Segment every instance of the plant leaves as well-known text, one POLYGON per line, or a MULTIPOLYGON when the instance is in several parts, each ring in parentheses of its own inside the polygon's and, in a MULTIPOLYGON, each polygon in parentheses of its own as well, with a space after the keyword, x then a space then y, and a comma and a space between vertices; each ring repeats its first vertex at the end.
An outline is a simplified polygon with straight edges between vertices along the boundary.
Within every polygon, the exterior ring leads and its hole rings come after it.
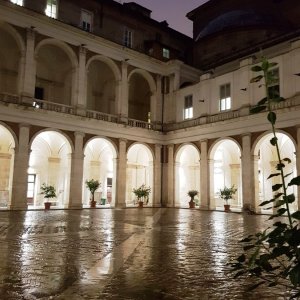
POLYGON ((273 137, 270 141, 270 142, 274 147, 276 144, 278 139, 276 138, 278 137, 273 137))
POLYGON ((281 170, 286 166, 282 163, 280 163, 276 165, 276 170, 281 170))
POLYGON ((291 159, 287 158, 284 158, 283 161, 285 161, 289 163, 291 163, 291 159))
POLYGON ((250 83, 259 82, 263 77, 263 75, 258 75, 260 76, 257 76, 251 79, 250 82, 250 83))
POLYGON ((251 108, 250 111, 251 114, 255 114, 263 111, 266 109, 266 106, 264 105, 260 106, 256 106, 251 108))
POLYGON ((292 217, 298 220, 300 220, 300 211, 297 211, 291 215, 292 217))
POLYGON ((250 69, 254 72, 258 72, 262 71, 262 67, 260 66, 254 66, 250 69))
POLYGON ((271 113, 270 111, 267 117, 270 123, 273 125, 276 123, 276 114, 275 113, 271 111, 271 113))
POLYGON ((281 175, 281 173, 274 173, 268 176, 270 177, 266 178, 269 179, 273 177, 281 175))
POLYGON ((264 105, 268 100, 266 96, 265 98, 261 99, 257 104, 257 106, 259 106, 264 105))
POLYGON ((274 184, 272 187, 272 191, 276 191, 280 189, 280 187, 281 189, 283 185, 281 184, 274 184))
POLYGON ((299 186, 300 184, 300 176, 296 176, 298 177, 293 178, 288 185, 288 186, 295 185, 299 186))

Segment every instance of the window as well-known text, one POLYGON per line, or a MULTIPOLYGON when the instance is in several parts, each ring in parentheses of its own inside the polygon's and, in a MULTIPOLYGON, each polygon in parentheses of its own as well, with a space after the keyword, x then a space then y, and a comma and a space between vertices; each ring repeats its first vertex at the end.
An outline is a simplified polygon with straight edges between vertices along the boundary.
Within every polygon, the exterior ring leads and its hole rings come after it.
POLYGON ((231 109, 231 97, 230 84, 225 84, 220 86, 220 111, 223 111, 231 109))
POLYGON ((280 93, 279 76, 279 69, 277 68, 275 68, 269 71, 269 76, 270 74, 272 79, 271 82, 269 84, 268 91, 271 98, 275 98, 279 97, 280 93))
POLYGON ((18 5, 23 6, 23 0, 11 0, 11 2, 18 5))
POLYGON ((170 50, 166 48, 163 48, 163 57, 169 59, 170 57, 170 50))
POLYGON ((124 45, 127 47, 132 48, 133 42, 133 32, 130 30, 126 28, 125 27, 124 36, 124 45))
POLYGON ((27 187, 27 198, 32 198, 34 197, 35 183, 36 175, 34 174, 28 174, 27 187))
POLYGON ((189 119, 193 118, 193 96, 191 95, 185 97, 184 110, 184 119, 189 119))
POLYGON ((57 18, 57 0, 47 0, 47 3, 45 13, 46 15, 52 18, 57 18))
POLYGON ((83 30, 90 32, 92 31, 92 26, 93 14, 91 12, 84 10, 82 10, 81 13, 81 26, 83 30))

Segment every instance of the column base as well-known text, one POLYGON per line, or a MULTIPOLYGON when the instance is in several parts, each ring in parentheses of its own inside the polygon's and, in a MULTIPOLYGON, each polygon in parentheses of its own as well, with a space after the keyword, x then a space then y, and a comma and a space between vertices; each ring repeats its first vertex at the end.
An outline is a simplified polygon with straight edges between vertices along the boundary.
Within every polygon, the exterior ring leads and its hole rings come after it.
POLYGON ((70 209, 82 209, 83 207, 83 205, 81 204, 70 204, 70 206, 69 204, 67 208, 70 209))
POLYGON ((8 205, 7 209, 10 210, 27 210, 28 208, 27 204, 23 205, 8 205))

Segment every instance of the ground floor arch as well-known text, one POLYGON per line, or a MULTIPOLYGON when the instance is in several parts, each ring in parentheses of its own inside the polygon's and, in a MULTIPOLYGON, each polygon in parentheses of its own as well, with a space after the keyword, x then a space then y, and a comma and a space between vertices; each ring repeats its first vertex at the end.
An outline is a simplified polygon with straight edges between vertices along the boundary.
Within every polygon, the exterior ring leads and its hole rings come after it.
POLYGON ((126 206, 132 206, 136 205, 136 198, 133 192, 133 188, 137 188, 144 184, 147 186, 150 186, 151 190, 148 203, 144 203, 144 205, 152 206, 153 204, 153 155, 149 148, 142 144, 133 144, 129 149, 127 153, 126 187, 126 206))
POLYGON ((189 207, 190 198, 187 194, 189 190, 197 190, 199 193, 195 198, 196 206, 200 205, 200 169, 200 157, 198 149, 193 145, 183 145, 176 154, 175 159, 175 207, 189 207))
POLYGON ((108 206, 115 206, 116 178, 116 158, 117 156, 115 148, 112 143, 108 140, 103 138, 94 138, 88 142, 85 148, 84 153, 84 163, 83 182, 83 186, 82 205, 89 205, 90 197, 90 193, 85 184, 86 180, 94 179, 99 181, 100 185, 98 189, 95 193, 95 200, 97 201, 97 205, 101 207, 108 206))
POLYGON ((14 138, 10 131, 7 128, 0 124, 0 208, 7 208, 11 200, 12 185, 13 171, 14 158, 15 150, 15 143, 14 138))
POLYGON ((213 203, 212 207, 223 207, 224 202, 219 196, 219 191, 225 187, 231 187, 233 184, 237 190, 237 191, 230 203, 232 209, 241 209, 243 204, 242 201, 241 158, 241 151, 239 146, 234 140, 230 139, 223 139, 214 144, 211 150, 210 155, 210 194, 211 202, 213 203))
POLYGON ((35 136, 31 144, 31 151, 29 161, 27 195, 27 202, 29 207, 37 208, 43 206, 44 201, 43 197, 40 193, 40 187, 44 182, 48 185, 52 185, 55 187, 57 194, 57 198, 50 199, 53 207, 67 207, 69 202, 70 187, 71 155, 72 151, 71 146, 67 138, 61 133, 54 131, 44 131, 35 136))
MULTIPOLYGON (((272 185, 280 183, 280 177, 276 176, 269 179, 268 178, 272 173, 276 173, 276 165, 279 164, 275 147, 270 144, 270 141, 274 134, 270 133, 260 138, 257 143, 254 150, 254 163, 256 190, 255 188, 256 204, 258 206, 262 202, 273 198, 274 194, 272 190, 272 185)), ((295 146, 291 138, 286 134, 279 131, 276 135, 278 139, 278 144, 282 159, 284 158, 288 158, 292 161, 289 163, 285 163, 284 174, 291 174, 285 178, 287 183, 293 178, 297 176, 296 163, 296 151, 295 146)), ((297 186, 290 186, 287 190, 288 194, 294 193, 297 199, 297 186)), ((293 212, 298 209, 297 201, 290 205, 293 212)), ((270 213, 274 210, 270 208, 270 213)), ((267 207, 261 207, 262 210, 267 207)))

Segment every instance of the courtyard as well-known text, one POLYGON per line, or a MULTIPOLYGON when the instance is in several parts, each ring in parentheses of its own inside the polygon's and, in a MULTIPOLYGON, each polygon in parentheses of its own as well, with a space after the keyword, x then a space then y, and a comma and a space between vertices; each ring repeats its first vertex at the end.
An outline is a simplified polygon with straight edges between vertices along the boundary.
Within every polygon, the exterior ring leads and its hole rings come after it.
POLYGON ((246 291, 252 279, 236 280, 230 273, 227 263, 241 251, 238 241, 244 236, 268 226, 267 216, 184 209, 150 208, 132 209, 100 209, 33 211, 1 211, 0 216, 0 284, 0 299, 10 300, 29 299, 63 299, 67 300, 96 299, 140 300, 173 299, 281 299, 275 291, 261 288, 251 292, 246 291))

